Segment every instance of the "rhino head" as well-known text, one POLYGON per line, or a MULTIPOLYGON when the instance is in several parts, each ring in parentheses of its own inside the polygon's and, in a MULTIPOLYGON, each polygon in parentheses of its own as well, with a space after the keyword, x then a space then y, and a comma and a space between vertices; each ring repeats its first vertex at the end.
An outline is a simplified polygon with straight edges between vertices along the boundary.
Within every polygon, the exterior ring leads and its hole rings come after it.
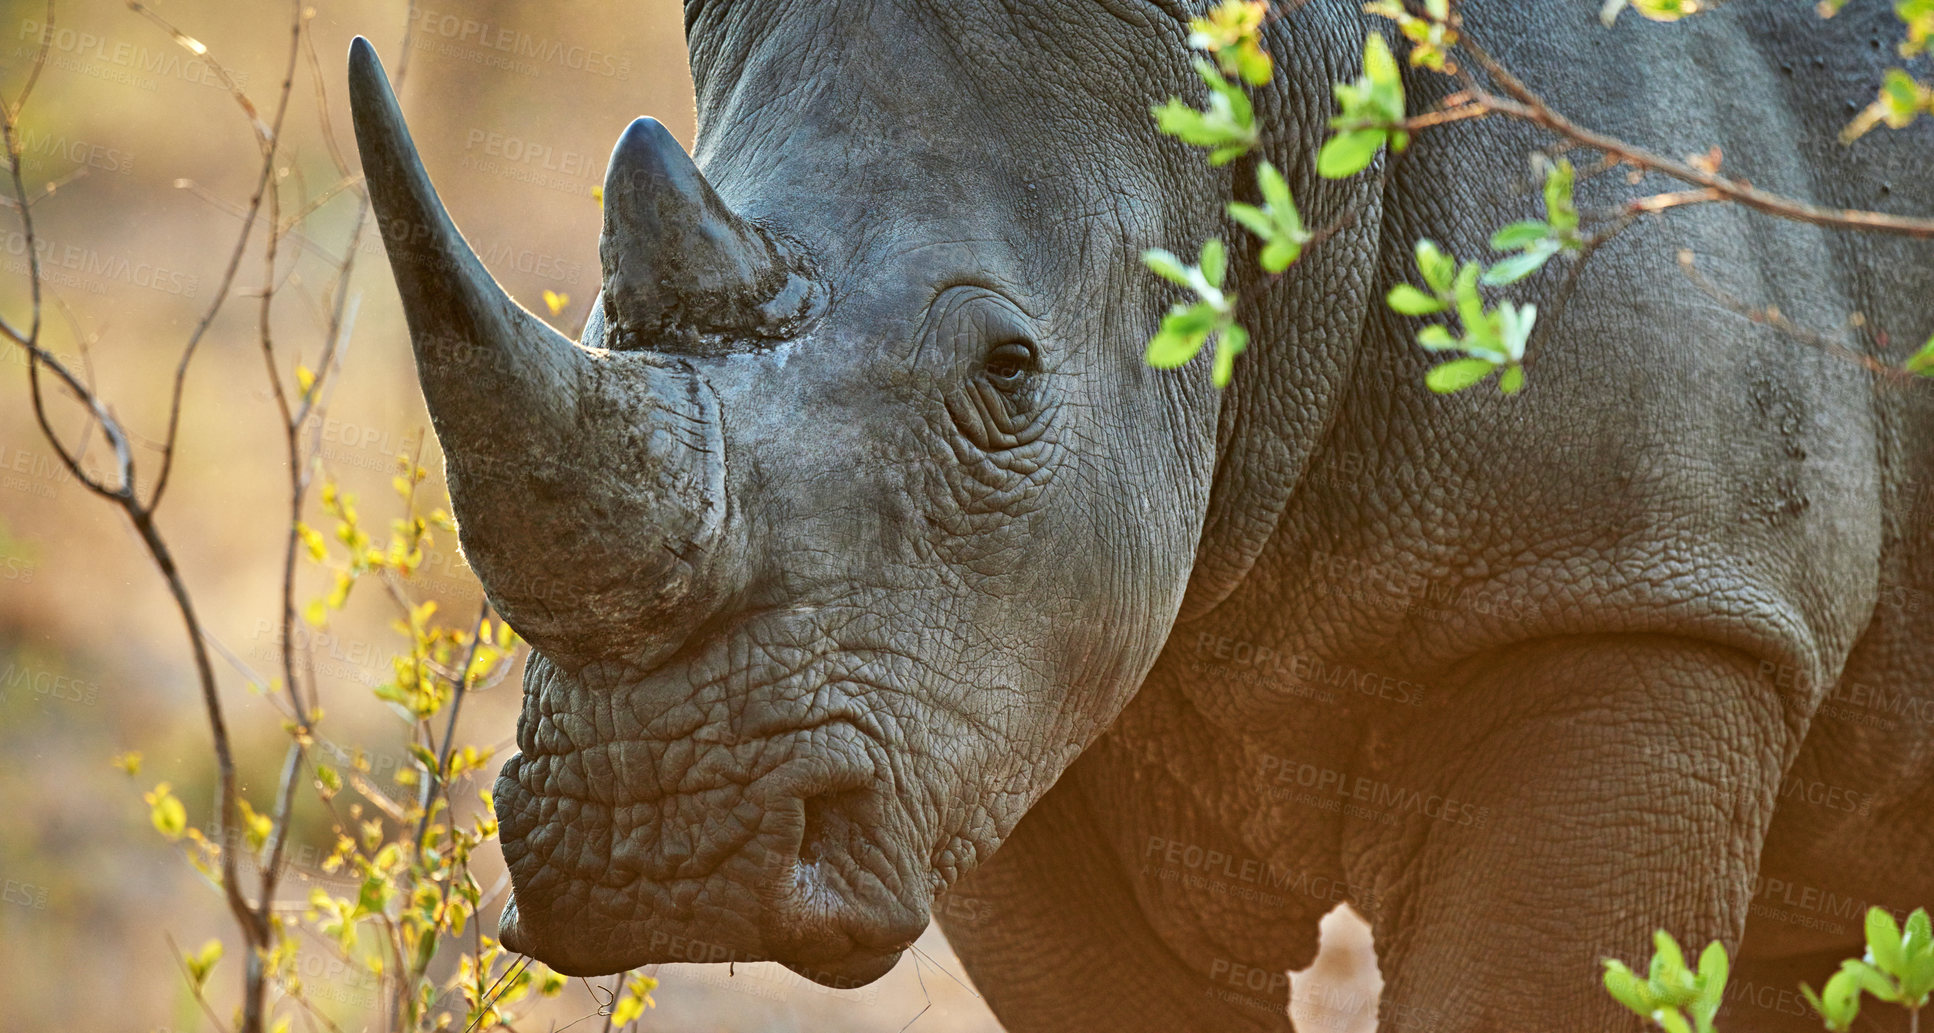
MULTIPOLYGON (((884 974, 923 930, 937 895, 983 860, 1133 695, 1161 648, 1185 596, 1209 498, 1219 403, 1202 367, 1178 377, 1145 369, 1140 346, 1168 300, 1134 260, 1141 247, 1210 233, 1215 213, 1200 161, 1154 136, 1143 98, 1185 86, 1184 62, 1165 80, 1119 69, 1087 92, 1074 73, 963 45, 1012 13, 999 3, 914 20, 894 4, 857 5, 835 32, 806 4, 689 5, 704 172, 655 120, 637 119, 614 147, 605 184, 601 295, 581 341, 571 342, 512 301, 483 268, 439 204, 372 47, 358 39, 349 59, 356 134, 446 467, 462 545, 500 614, 532 644, 517 742, 494 791, 513 888, 500 939, 568 974, 601 974, 659 961, 776 960, 824 984, 854 986, 884 974), (1193 208, 1161 200, 1177 192, 1206 198, 1193 208)), ((1063 15, 1069 34, 1108 22, 1123 38, 1066 44, 1180 52, 1180 27, 1161 33, 1089 12, 1063 15)))

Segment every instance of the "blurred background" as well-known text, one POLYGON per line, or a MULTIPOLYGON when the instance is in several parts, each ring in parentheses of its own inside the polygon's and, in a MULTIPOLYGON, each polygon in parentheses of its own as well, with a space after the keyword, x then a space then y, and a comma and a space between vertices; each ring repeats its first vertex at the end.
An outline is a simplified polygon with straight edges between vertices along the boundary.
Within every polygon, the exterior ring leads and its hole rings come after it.
MULTIPOLYGON (((152 827, 142 793, 165 780, 206 825, 214 776, 209 737, 179 616, 123 514, 72 480, 34 426, 21 350, 0 341, 0 820, 0 1031, 207 1029, 169 948, 226 938, 230 955, 209 986, 221 1011, 232 1005, 239 941, 217 895, 152 827), (142 755, 138 776, 113 763, 131 751, 142 755)), ((402 509, 390 486, 396 454, 422 452, 427 496, 442 500, 441 463, 422 408, 395 290, 373 225, 351 239, 357 204, 330 152, 358 170, 344 99, 344 53, 354 34, 370 37, 392 74, 408 67, 400 93, 423 157, 459 227, 512 296, 574 336, 598 287, 599 185, 609 147, 633 116, 654 114, 689 146, 694 117, 678 2, 522 4, 501 0, 420 0, 318 0, 311 10, 315 60, 299 62, 283 137, 282 217, 303 216, 284 240, 272 326, 285 380, 296 361, 317 362, 333 265, 353 246, 348 349, 319 429, 323 463, 379 530, 402 509)), ((160 0, 152 9, 207 49, 202 57, 120 1, 62 0, 52 12, 39 0, 0 0, 0 97, 17 97, 43 35, 51 50, 19 129, 44 268, 48 348, 90 377, 136 440, 137 472, 151 480, 179 350, 216 294, 260 166, 246 115, 209 61, 219 62, 266 118, 283 78, 292 8, 263 0, 160 0)), ((159 518, 210 633, 234 659, 220 670, 244 794, 268 799, 284 742, 279 715, 240 672, 275 668, 287 472, 256 326, 263 280, 259 229, 187 378, 178 466, 159 518)), ((880 983, 830 992, 775 966, 665 966, 642 1030, 999 1030, 936 928, 880 983)), ((405 723, 371 694, 401 642, 383 599, 355 598, 312 643, 326 713, 324 751, 345 764, 359 746, 375 783, 409 767, 405 723)), ((1375 972, 1363 926, 1339 913, 1326 924, 1325 956, 1296 982, 1301 1029, 1353 1033, 1374 1028, 1375 972)), ((301 972, 344 1030, 363 1029, 374 1003, 370 985, 310 943, 301 972)), ((510 751, 520 691, 516 673, 467 702, 457 740, 510 751)), ((481 593, 451 540, 438 539, 417 584, 450 615, 474 613, 481 593)), ((601 1029, 611 980, 575 981, 519 1027, 601 1029)), ((27 242, 12 208, 0 212, 0 314, 19 322, 27 315, 27 242)), ((295 868, 282 893, 301 902, 314 884, 344 892, 316 863, 328 847, 327 826, 303 826, 291 847, 295 868)), ((486 888, 503 872, 493 841, 477 872, 486 888)), ((327 573, 308 569, 305 597, 327 590, 327 573)), ((59 404, 57 427, 78 428, 72 405, 59 404)))

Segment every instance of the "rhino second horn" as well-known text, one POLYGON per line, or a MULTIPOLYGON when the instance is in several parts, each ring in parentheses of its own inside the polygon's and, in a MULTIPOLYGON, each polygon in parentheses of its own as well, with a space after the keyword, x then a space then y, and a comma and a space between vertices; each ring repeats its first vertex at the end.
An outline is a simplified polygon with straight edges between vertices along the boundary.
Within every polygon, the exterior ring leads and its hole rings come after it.
POLYGON ((731 212, 682 147, 658 120, 641 116, 630 125, 615 145, 604 184, 604 222, 599 251, 604 274, 603 295, 611 347, 675 352, 701 350, 722 341, 728 346, 791 335, 813 312, 817 302, 815 287, 794 251, 760 227, 731 212))

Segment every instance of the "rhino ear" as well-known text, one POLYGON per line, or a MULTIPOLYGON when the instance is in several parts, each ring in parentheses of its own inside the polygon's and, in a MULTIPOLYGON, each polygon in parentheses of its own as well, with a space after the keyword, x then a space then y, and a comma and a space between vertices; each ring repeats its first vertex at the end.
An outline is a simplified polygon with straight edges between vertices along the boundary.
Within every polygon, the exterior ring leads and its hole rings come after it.
POLYGON ((614 148, 604 186, 604 223, 599 250, 604 273, 603 298, 613 346, 675 351, 702 344, 707 337, 781 337, 793 332, 815 306, 816 293, 801 261, 782 242, 730 210, 677 141, 656 118, 641 117, 629 126, 614 148))

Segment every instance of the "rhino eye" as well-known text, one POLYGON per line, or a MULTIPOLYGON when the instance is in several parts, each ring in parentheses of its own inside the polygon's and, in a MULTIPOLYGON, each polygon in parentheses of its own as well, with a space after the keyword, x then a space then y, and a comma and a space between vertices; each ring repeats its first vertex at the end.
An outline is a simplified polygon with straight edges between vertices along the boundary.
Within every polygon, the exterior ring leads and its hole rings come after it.
POLYGON ((1016 389, 1023 384, 1029 374, 1037 368, 1036 354, 1032 345, 1024 341, 1009 341, 997 345, 989 352, 984 365, 985 376, 994 386, 1004 391, 1016 389))

